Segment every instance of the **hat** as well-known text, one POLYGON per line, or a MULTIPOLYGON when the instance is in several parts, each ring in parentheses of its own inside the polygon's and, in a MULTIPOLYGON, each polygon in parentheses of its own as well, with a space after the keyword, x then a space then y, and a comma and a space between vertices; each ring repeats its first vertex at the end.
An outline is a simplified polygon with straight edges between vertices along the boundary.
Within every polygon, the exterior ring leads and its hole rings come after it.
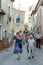
POLYGON ((33 38, 33 36, 31 35, 29 36, 33 38))
POLYGON ((18 34, 19 34, 19 32, 15 33, 18 34))

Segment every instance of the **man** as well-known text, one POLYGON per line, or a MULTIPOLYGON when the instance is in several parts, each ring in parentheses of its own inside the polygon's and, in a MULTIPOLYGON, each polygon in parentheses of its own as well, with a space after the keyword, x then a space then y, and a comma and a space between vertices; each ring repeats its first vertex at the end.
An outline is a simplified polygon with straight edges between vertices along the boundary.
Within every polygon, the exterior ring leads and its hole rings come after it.
POLYGON ((41 42, 40 44, 41 36, 40 32, 37 32, 35 38, 36 36, 36 47, 40 49, 41 47, 40 48, 41 42))

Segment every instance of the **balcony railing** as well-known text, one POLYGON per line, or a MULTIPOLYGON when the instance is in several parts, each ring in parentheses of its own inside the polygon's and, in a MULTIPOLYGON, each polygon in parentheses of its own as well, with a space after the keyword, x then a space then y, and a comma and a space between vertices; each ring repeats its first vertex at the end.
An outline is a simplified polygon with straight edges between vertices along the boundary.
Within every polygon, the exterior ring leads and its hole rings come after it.
POLYGON ((14 2, 14 0, 11 0, 11 2, 14 2))
POLYGON ((5 11, 2 9, 0 9, 0 15, 5 15, 5 11))

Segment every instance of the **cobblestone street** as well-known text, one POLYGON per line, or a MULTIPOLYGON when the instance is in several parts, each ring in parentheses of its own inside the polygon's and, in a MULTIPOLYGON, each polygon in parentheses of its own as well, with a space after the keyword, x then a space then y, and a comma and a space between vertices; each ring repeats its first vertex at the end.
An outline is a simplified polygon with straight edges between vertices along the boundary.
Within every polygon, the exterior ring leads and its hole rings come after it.
POLYGON ((17 56, 13 53, 14 46, 13 46, 10 48, 6 50, 6 48, 4 51, 0 52, 0 65, 43 65, 43 47, 42 45, 42 49, 39 49, 35 48, 34 51, 35 51, 34 54, 34 58, 29 60, 27 56, 26 47, 26 45, 23 45, 23 53, 21 55, 21 59, 20 60, 16 60, 17 56))
POLYGON ((43 0, 30 0, 32 1, 28 0, 0 0, 0 65, 43 65, 43 0), (23 49, 23 54, 22 52, 23 49), (40 46, 41 44, 41 48, 40 46), (29 51, 28 49, 29 47, 29 51), (35 46, 37 47, 34 47, 35 46))

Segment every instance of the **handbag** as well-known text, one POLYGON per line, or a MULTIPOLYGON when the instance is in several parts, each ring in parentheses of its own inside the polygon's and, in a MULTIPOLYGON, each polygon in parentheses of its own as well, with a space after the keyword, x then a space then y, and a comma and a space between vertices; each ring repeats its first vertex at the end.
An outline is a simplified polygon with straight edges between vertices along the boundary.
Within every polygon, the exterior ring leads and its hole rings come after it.
POLYGON ((20 42, 19 44, 19 48, 22 48, 22 44, 20 42))

